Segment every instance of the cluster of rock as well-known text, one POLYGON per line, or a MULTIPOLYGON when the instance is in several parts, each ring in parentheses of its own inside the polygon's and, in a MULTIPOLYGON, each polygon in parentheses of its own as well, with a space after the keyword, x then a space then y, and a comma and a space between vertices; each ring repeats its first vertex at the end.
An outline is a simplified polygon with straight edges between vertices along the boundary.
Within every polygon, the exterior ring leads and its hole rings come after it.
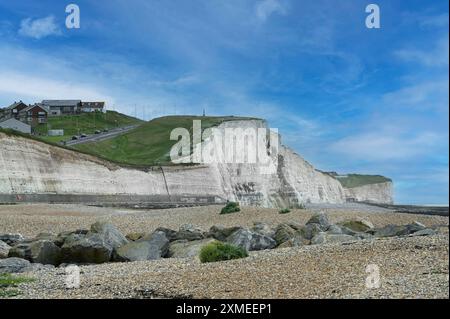
POLYGON ((0 273, 25 271, 31 267, 43 267, 43 265, 92 264, 111 262, 120 262, 150 260, 154 260, 162 258, 187 258, 197 256, 201 248, 208 243, 216 240, 226 242, 243 248, 250 251, 318 244, 351 242, 359 240, 367 240, 383 237, 408 236, 423 236, 436 234, 436 231, 416 222, 406 225, 390 225, 380 228, 376 228, 368 221, 362 219, 346 221, 338 224, 331 224, 326 214, 320 213, 313 216, 304 226, 293 222, 279 224, 275 229, 264 223, 255 223, 253 228, 213 226, 206 232, 190 224, 182 225, 178 231, 160 227, 150 234, 134 233, 125 236, 112 224, 105 222, 98 222, 92 225, 90 230, 80 230, 64 232, 57 234, 42 233, 32 239, 26 239, 19 234, 0 234, 0 273))

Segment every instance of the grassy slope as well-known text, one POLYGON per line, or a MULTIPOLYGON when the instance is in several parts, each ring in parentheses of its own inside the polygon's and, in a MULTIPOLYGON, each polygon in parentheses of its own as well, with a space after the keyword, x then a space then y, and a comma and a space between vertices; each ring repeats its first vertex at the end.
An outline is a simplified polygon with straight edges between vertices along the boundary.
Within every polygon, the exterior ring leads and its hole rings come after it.
POLYGON ((98 112, 92 113, 85 113, 78 115, 71 115, 56 117, 49 117, 47 125, 38 125, 35 130, 42 135, 39 137, 46 141, 57 142, 70 139, 73 135, 77 135, 82 133, 91 135, 97 130, 110 129, 115 127, 119 127, 136 124, 143 123, 141 120, 113 111, 108 111, 105 113, 98 112), (46 136, 48 129, 64 129, 64 136, 55 136, 57 137, 46 136))
POLYGON ((337 177, 337 178, 345 188, 352 188, 367 185, 379 183, 390 182, 392 182, 392 180, 386 177, 379 175, 370 175, 352 174, 348 174, 347 177, 337 177))
POLYGON ((150 165, 165 164, 169 164, 169 152, 171 148, 177 141, 170 141, 170 132, 175 128, 180 127, 188 129, 192 132, 192 121, 196 119, 202 120, 202 129, 216 126, 225 121, 231 120, 248 119, 251 118, 227 117, 209 117, 187 116, 168 116, 155 119, 125 134, 112 139, 99 142, 76 145, 73 147, 78 150, 100 156, 116 162, 132 165, 146 166, 150 165))

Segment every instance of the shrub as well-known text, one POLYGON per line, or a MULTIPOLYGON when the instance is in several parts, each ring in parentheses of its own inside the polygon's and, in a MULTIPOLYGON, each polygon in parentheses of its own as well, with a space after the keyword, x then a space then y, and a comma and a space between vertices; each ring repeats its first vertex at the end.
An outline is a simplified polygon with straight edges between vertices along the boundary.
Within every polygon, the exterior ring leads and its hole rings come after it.
POLYGON ((223 208, 222 209, 220 214, 228 214, 238 212, 240 211, 239 203, 234 202, 230 202, 223 208))
POLYGON ((283 209, 279 211, 279 214, 287 214, 291 212, 291 210, 287 208, 285 209, 283 209))
POLYGON ((226 243, 216 241, 206 245, 202 247, 199 257, 202 263, 222 261, 228 260, 237 259, 248 257, 248 253, 245 249, 226 243))

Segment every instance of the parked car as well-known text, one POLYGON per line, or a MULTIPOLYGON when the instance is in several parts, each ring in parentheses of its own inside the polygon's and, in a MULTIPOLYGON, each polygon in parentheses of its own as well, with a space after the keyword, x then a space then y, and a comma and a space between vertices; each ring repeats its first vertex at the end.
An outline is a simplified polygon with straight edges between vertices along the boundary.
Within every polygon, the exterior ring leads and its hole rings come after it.
POLYGON ((77 140, 80 138, 78 136, 74 135, 73 137, 72 135, 72 140, 77 140))
POLYGON ((97 130, 93 133, 98 134, 102 133, 101 132, 100 130, 97 130))
POLYGON ((80 136, 81 138, 85 138, 89 135, 83 134, 81 134, 80 136))

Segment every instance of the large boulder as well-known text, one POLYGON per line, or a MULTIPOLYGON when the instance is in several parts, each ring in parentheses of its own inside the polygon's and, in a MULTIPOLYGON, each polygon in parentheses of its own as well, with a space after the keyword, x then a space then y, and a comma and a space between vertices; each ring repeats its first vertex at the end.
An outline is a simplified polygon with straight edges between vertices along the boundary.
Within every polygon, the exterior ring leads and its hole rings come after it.
POLYGON ((4 242, 10 246, 13 246, 25 240, 25 239, 21 234, 15 233, 9 233, 5 234, 0 234, 0 240, 4 242))
POLYGON ((314 214, 308 221, 306 224, 307 225, 312 225, 310 224, 318 225, 322 231, 325 231, 330 227, 331 223, 330 223, 327 215, 323 212, 321 212, 314 214))
POLYGON ((218 225, 220 226, 212 226, 207 234, 207 237, 211 237, 216 239, 220 241, 225 241, 227 237, 228 237, 237 230, 242 229, 242 227, 237 227, 239 226, 233 227, 226 227, 222 226, 218 225))
POLYGON ((144 233, 138 232, 136 233, 130 233, 125 236, 127 240, 132 241, 137 241, 141 239, 147 235, 144 233))
POLYGON ((180 225, 179 231, 178 231, 176 236, 176 240, 185 240, 189 241, 200 240, 205 238, 205 235, 202 230, 195 226, 191 224, 185 224, 181 226, 180 225))
POLYGON ((162 227, 158 227, 155 231, 155 232, 159 231, 165 233, 167 239, 171 242, 177 240, 177 231, 168 228, 162 227))
POLYGON ((437 231, 432 229, 426 228, 427 229, 420 230, 411 234, 411 236, 417 237, 420 236, 427 236, 436 235, 438 233, 437 231))
POLYGON ((286 223, 282 223, 277 226, 273 237, 278 245, 280 245, 286 242, 295 237, 298 233, 298 232, 287 224, 286 223))
POLYGON ((247 229, 239 229, 230 235, 226 240, 229 243, 233 245, 238 246, 247 250, 248 251, 253 251, 260 250, 271 249, 277 246, 277 242, 273 239, 267 236, 262 235, 251 231, 247 229))
MULTIPOLYGON (((319 233, 324 231, 324 228, 319 225, 320 224, 314 223, 309 223, 311 224, 307 224, 301 228, 298 232, 301 236, 307 240, 310 240, 319 233)), ((328 225, 327 230, 329 227, 328 225)))
POLYGON ((260 222, 255 222, 253 228, 252 226, 251 231, 255 232, 262 235, 273 238, 275 234, 275 230, 268 225, 268 224, 260 222))
POLYGON ((426 227, 422 225, 417 223, 412 223, 414 224, 402 225, 388 225, 384 227, 380 228, 373 229, 369 231, 372 234, 376 237, 395 237, 406 236, 417 232, 426 229, 426 227))
POLYGON ((15 257, 27 260, 34 263, 46 264, 55 265, 59 265, 61 260, 61 249, 52 241, 43 239, 31 242, 23 242, 18 244, 10 249, 8 257, 15 257))
POLYGON ((372 229, 374 229, 374 225, 369 221, 364 219, 356 219, 352 220, 349 220, 339 223, 339 225, 351 230, 355 232, 366 232, 372 229))
POLYGON ((159 259, 166 256, 168 249, 169 245, 169 241, 166 236, 164 232, 160 231, 155 231, 155 232, 137 241, 129 243, 118 248, 115 254, 114 259, 117 261, 133 261, 154 260, 159 259))
POLYGON ((67 263, 95 264, 108 262, 111 259, 113 248, 105 239, 101 234, 76 235, 72 233, 65 241, 61 249, 62 262, 67 263))
POLYGON ((168 257, 179 258, 190 258, 198 256, 203 246, 212 242, 214 242, 217 240, 210 238, 205 239, 196 241, 175 241, 170 244, 169 247, 168 257))
POLYGON ((0 259, 0 274, 7 273, 18 273, 23 272, 26 268, 30 266, 30 262, 27 260, 19 258, 11 257, 13 258, 0 259))
POLYGON ((128 241, 122 233, 112 224, 108 222, 97 222, 91 225, 91 231, 87 234, 97 234, 101 235, 106 243, 111 246, 114 250, 128 243, 128 241))
POLYGON ((84 229, 79 229, 81 230, 71 231, 65 231, 58 234, 54 240, 54 242, 58 247, 62 247, 67 240, 67 242, 71 241, 78 240, 84 237, 89 231, 84 229))
POLYGON ((10 246, 4 242, 0 240, 0 259, 3 259, 8 257, 9 250, 11 249, 11 246, 10 246))
POLYGON ((339 243, 350 242, 357 240, 358 239, 354 237, 349 235, 341 234, 330 234, 322 232, 318 234, 312 238, 311 243, 312 245, 325 244, 339 243))

